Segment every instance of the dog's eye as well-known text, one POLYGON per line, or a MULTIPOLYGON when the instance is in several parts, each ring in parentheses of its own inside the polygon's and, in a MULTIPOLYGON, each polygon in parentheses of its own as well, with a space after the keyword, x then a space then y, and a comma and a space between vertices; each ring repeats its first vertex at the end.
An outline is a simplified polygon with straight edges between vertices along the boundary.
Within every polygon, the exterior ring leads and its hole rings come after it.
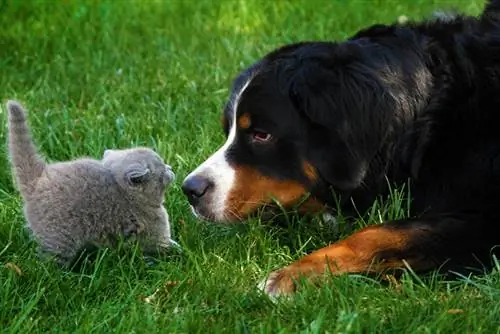
POLYGON ((253 140, 257 142, 267 142, 271 140, 272 136, 271 134, 262 131, 256 130, 253 133, 253 140))

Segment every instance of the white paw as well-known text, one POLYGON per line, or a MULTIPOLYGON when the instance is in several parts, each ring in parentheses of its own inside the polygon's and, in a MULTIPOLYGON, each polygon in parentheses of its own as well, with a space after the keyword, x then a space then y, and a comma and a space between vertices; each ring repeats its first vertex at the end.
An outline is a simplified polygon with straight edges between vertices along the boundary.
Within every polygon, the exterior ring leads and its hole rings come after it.
POLYGON ((271 301, 276 302, 279 295, 273 288, 274 282, 273 278, 271 273, 271 275, 264 279, 260 281, 257 285, 257 289, 261 291, 268 296, 268 297, 271 301))
POLYGON ((261 291, 267 295, 272 301, 277 301, 278 298, 289 297, 293 292, 294 287, 293 282, 283 275, 283 271, 274 271, 268 275, 265 279, 261 280, 257 285, 257 289, 261 291))
POLYGON ((158 245, 161 249, 165 250, 169 250, 174 249, 178 251, 182 252, 183 250, 182 246, 174 240, 170 238, 169 238, 162 240, 158 245))
POLYGON ((263 292, 267 294, 271 294, 269 293, 273 291, 271 291, 270 288, 272 285, 273 281, 272 274, 266 278, 262 280, 257 284, 257 288, 263 292))
POLYGON ((179 249, 182 249, 179 243, 178 243, 174 240, 170 238, 169 239, 169 245, 175 247, 179 249))

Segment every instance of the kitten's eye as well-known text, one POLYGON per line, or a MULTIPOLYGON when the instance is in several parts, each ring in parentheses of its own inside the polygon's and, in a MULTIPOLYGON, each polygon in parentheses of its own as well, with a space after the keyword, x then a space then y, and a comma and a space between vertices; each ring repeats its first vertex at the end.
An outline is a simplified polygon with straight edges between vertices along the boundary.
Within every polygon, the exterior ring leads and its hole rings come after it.
POLYGON ((259 142, 262 143, 270 141, 272 137, 272 135, 268 133, 263 131, 255 130, 253 133, 253 139, 255 142, 259 142))

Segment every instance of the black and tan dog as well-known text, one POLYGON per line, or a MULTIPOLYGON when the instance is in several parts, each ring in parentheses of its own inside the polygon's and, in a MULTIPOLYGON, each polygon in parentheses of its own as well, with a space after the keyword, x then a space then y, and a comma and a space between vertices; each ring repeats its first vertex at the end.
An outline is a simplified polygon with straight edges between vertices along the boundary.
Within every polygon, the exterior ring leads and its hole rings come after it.
POLYGON ((335 207, 338 200, 343 211, 367 209, 377 196, 387 194, 390 185, 410 182, 412 219, 393 221, 359 230, 347 238, 315 252, 270 275, 262 286, 270 296, 295 292, 295 279, 302 276, 308 279, 319 278, 325 273, 380 273, 410 265, 417 273, 432 270, 444 265, 465 266, 478 259, 488 264, 493 249, 500 241, 500 1, 489 1, 478 18, 464 16, 444 17, 416 23, 370 26, 343 42, 305 42, 285 46, 270 53, 238 75, 233 84, 231 95, 224 111, 224 130, 227 136, 227 142, 184 180, 183 189, 196 215, 215 222, 227 223, 241 221, 275 198, 285 207, 292 206, 306 194, 312 195, 303 207, 309 211, 335 207))

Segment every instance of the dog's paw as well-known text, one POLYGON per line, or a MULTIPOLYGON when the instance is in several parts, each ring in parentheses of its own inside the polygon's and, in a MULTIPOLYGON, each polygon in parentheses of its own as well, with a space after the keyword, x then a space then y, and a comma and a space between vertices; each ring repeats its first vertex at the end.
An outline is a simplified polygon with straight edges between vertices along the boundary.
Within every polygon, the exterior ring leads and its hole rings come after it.
POLYGON ((276 300, 277 298, 288 297, 292 295, 295 291, 296 287, 292 277, 289 272, 285 269, 280 269, 282 270, 275 271, 271 273, 264 279, 258 283, 257 288, 263 292, 269 297, 273 300, 276 300))

